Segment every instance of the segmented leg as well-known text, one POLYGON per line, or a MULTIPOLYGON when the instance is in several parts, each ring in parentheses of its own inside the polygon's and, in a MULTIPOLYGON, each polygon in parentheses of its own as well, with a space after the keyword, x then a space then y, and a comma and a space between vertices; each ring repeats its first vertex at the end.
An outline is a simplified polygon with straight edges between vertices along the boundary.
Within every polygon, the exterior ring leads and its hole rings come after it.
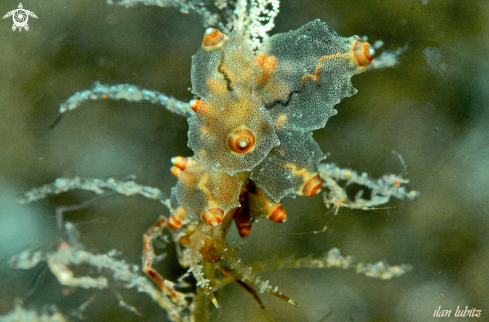
POLYGON ((273 288, 270 286, 268 281, 263 281, 257 276, 251 272, 251 267, 246 266, 242 263, 241 259, 236 256, 231 249, 225 249, 222 254, 222 258, 230 265, 233 270, 234 275, 240 280, 244 281, 248 281, 252 283, 260 289, 260 293, 267 292, 275 296, 280 299, 285 301, 295 306, 298 304, 294 300, 286 296, 279 291, 277 287, 273 288))
POLYGON ((152 265, 156 256, 154 251, 153 242, 156 239, 161 236, 162 233, 165 228, 168 228, 168 222, 166 218, 162 217, 143 235, 143 271, 166 293, 174 300, 172 301, 179 303, 184 300, 184 294, 175 290, 174 287, 174 283, 170 281, 163 278, 157 271, 153 269, 152 265))
POLYGON ((232 271, 228 270, 226 267, 220 266, 219 271, 225 275, 227 277, 233 277, 234 281, 242 287, 253 296, 255 300, 259 305, 262 310, 266 309, 258 294, 254 288, 252 286, 245 282, 239 279, 234 278, 232 275, 232 271))

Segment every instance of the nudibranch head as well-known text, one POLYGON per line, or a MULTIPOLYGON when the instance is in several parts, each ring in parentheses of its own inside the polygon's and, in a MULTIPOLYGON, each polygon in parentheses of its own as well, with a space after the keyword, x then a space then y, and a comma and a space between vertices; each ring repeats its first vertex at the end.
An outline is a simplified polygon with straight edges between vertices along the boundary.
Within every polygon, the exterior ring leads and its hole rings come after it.
POLYGON ((252 130, 245 126, 241 126, 236 129, 230 132, 227 138, 227 147, 233 152, 240 155, 245 154, 251 152, 254 148, 256 144, 256 135, 252 130))
POLYGON ((228 40, 227 36, 217 29, 209 27, 205 30, 202 46, 203 49, 207 51, 213 51, 218 49, 222 47, 223 44, 228 40))
POLYGON ((357 39, 352 46, 352 52, 353 60, 358 67, 362 69, 368 66, 373 59, 375 52, 375 48, 365 41, 361 39, 357 39))

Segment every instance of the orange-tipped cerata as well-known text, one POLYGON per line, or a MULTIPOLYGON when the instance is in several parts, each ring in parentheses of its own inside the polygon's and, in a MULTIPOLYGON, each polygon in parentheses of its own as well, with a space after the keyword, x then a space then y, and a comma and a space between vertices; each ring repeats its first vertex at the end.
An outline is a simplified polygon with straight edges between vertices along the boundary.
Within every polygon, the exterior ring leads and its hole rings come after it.
POLYGON ((179 177, 182 172, 182 171, 179 167, 173 166, 171 168, 171 172, 176 178, 180 178, 179 177))
POLYGON ((192 157, 185 157, 177 156, 172 158, 171 157, 171 162, 174 166, 183 171, 194 164, 195 163, 192 157))
POLYGON ((233 152, 237 154, 244 154, 248 153, 252 151, 256 144, 256 136, 252 130, 245 126, 241 126, 234 130, 228 135, 227 140, 227 145, 229 149, 233 152))
POLYGON ((189 101, 189 104, 191 108, 194 112, 198 112, 197 111, 201 102, 201 100, 199 99, 193 99, 189 101))
POLYGON ((222 222, 224 215, 224 210, 216 207, 217 208, 212 208, 207 210, 202 213, 201 218, 205 223, 211 226, 216 227, 222 222))
POLYGON ((228 40, 227 36, 217 29, 213 28, 207 28, 204 34, 203 42, 202 44, 202 48, 207 51, 211 51, 216 50, 222 47, 223 44, 228 40))
POLYGON ((352 50, 351 48, 352 52, 353 59, 355 63, 358 67, 362 69, 368 66, 373 59, 373 57, 375 53, 375 49, 367 42, 360 39, 358 39, 353 43, 352 50))
POLYGON ((177 229, 181 228, 183 225, 183 221, 185 217, 185 211, 182 207, 178 207, 177 210, 171 213, 170 218, 168 223, 171 228, 177 229))
POLYGON ((244 238, 249 236, 250 235, 253 222, 251 215, 248 209, 241 207, 240 207, 236 213, 234 218, 237 228, 239 235, 244 238))
POLYGON ((305 196, 312 196, 316 194, 319 190, 321 187, 321 180, 319 174, 315 174, 309 179, 308 179, 302 189, 301 194, 305 196))
POLYGON ((272 205, 266 206, 265 205, 265 209, 267 212, 267 219, 271 220, 275 222, 280 223, 285 221, 287 217, 287 215, 281 204, 275 203, 270 204, 272 205))

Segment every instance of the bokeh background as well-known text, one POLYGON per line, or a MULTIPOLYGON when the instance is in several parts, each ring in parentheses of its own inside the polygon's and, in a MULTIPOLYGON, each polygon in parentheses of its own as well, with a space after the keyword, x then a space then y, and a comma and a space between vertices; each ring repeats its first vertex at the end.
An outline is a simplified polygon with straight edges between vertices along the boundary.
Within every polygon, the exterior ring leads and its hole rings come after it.
MULTIPOLYGON (((281 225, 262 220, 254 225, 251 237, 241 241, 233 227, 228 239, 234 245, 244 245, 239 254, 247 264, 271 258, 323 254, 333 246, 365 263, 386 260, 392 264, 413 264, 414 270, 400 278, 388 281, 374 280, 347 270, 287 269, 261 274, 300 304, 295 308, 267 294, 261 296, 271 316, 278 321, 428 321, 438 306, 455 311, 456 306, 482 309, 482 317, 465 320, 480 321, 488 320, 489 209, 489 140, 488 136, 489 98, 489 3, 485 1, 374 0, 283 1, 274 32, 285 32, 320 17, 342 36, 367 35, 370 41, 383 40, 385 50, 405 49, 395 68, 369 71, 353 78, 358 94, 337 105, 339 113, 313 134, 331 162, 379 177, 385 173, 400 173, 404 170, 393 150, 403 156, 411 188, 422 192, 414 202, 393 200, 392 208, 361 212, 342 209, 324 234, 287 235, 321 229, 331 218, 319 197, 288 199, 283 202, 290 219, 281 225)), ((29 308, 41 308, 54 304, 67 315, 92 296, 97 296, 84 313, 88 321, 164 321, 167 315, 144 294, 118 288, 124 299, 143 313, 142 318, 119 308, 113 291, 95 292, 62 288, 42 264, 31 271, 10 271, 7 259, 25 249, 48 248, 60 243, 54 215, 57 206, 78 204, 94 197, 90 193, 76 192, 22 206, 15 199, 22 192, 64 176, 104 178, 136 175, 138 182, 168 191, 176 182, 169 172, 171 156, 192 154, 186 145, 187 121, 155 105, 108 101, 87 103, 74 112, 68 113, 53 131, 49 127, 58 115, 58 106, 73 93, 91 87, 94 81, 111 84, 128 83, 163 92, 183 100, 190 100, 190 58, 199 47, 204 30, 198 16, 182 14, 173 9, 139 6, 131 9, 107 5, 103 0, 59 0, 47 2, 23 0, 24 8, 34 12, 40 19, 29 18, 30 31, 12 32, 12 18, 0 20, 0 316, 12 310, 17 297, 29 308)), ((76 223, 87 249, 102 254, 114 248, 122 251, 125 261, 140 264, 142 234, 165 210, 160 204, 138 197, 113 196, 90 204, 87 208, 67 215, 66 219, 76 223)), ((223 308, 212 313, 213 321, 266 321, 251 296, 237 285, 229 285, 216 294, 223 308)), ((174 279, 181 274, 172 246, 168 246, 168 258, 157 267, 164 275, 174 279)), ((1 15, 18 7, 18 1, 1 1, 1 15)))

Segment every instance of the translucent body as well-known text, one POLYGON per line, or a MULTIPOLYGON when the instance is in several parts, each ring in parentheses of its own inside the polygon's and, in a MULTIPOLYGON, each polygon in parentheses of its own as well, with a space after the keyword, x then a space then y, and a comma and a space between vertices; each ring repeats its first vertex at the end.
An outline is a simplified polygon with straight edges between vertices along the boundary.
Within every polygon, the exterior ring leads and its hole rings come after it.
POLYGON ((285 220, 285 213, 278 202, 289 194, 314 195, 322 187, 316 166, 325 157, 312 137, 310 131, 324 127, 328 119, 337 113, 333 107, 343 99, 356 93, 350 81, 351 77, 364 69, 372 59, 373 47, 356 36, 345 38, 340 36, 319 19, 305 25, 294 31, 275 35, 266 40, 255 55, 245 42, 240 32, 236 29, 227 36, 212 27, 206 30, 202 46, 192 58, 192 70, 191 75, 193 92, 201 99, 192 101, 191 106, 195 113, 189 118, 188 145, 193 151, 196 164, 180 173, 180 169, 172 169, 179 178, 179 182, 173 191, 175 203, 174 209, 182 206, 187 213, 199 216, 206 222, 214 224, 232 208, 242 206, 247 202, 246 208, 234 213, 240 234, 248 235, 252 220, 262 215, 278 222, 285 220), (219 191, 226 190, 226 194, 214 194, 213 189, 219 191))
POLYGON ((281 114, 287 115, 287 120, 281 127, 302 131, 311 131, 324 127, 328 119, 337 113, 332 107, 337 104, 344 98, 354 95, 356 92, 349 79, 362 70, 350 59, 351 48, 358 38, 357 36, 346 38, 340 36, 323 22, 315 20, 294 31, 275 35, 269 38, 260 49, 259 54, 276 57, 277 62, 273 76, 266 85, 255 88, 275 120, 281 114))
POLYGON ((172 208, 175 208, 174 203, 184 208, 186 212, 186 214, 194 218, 199 217, 207 210, 215 208, 219 208, 226 212, 235 207, 239 207, 239 195, 241 187, 241 181, 236 175, 232 176, 224 172, 214 171, 197 163, 195 163, 180 173, 178 177, 179 181, 176 186, 172 190, 172 208))
POLYGON ((295 193, 302 194, 303 187, 310 178, 313 173, 317 173, 316 165, 325 157, 317 144, 312 137, 312 133, 308 132, 284 131, 278 131, 281 144, 272 150, 267 158, 253 170, 251 177, 256 184, 260 187, 274 200, 278 202, 287 195, 295 193))
POLYGON ((253 84, 252 80, 253 54, 238 32, 232 32, 229 37, 221 47, 213 51, 200 49, 193 58, 192 71, 192 82, 194 92, 201 96, 203 103, 189 120, 188 145, 194 152, 197 158, 212 168, 232 174, 244 171, 250 171, 266 157, 272 147, 279 144, 278 138, 274 132, 272 120, 258 99, 250 90, 253 84), (230 148, 227 142, 228 136, 241 127, 245 127, 254 133, 256 142, 253 149, 247 153, 238 154, 230 148))

